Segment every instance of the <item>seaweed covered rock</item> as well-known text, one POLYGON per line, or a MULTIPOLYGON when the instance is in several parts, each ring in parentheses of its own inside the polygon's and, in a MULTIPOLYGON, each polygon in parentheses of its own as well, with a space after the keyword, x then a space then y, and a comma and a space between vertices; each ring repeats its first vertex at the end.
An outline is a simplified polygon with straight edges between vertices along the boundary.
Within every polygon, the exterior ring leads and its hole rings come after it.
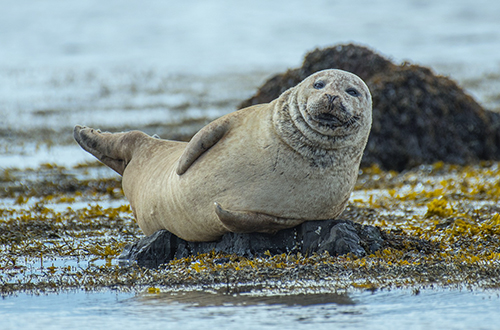
POLYGON ((254 96, 242 103, 241 107, 270 102, 287 89, 294 86, 306 77, 320 70, 335 68, 353 72, 362 78, 370 88, 373 98, 373 125, 361 166, 377 164, 383 168, 401 171, 418 165, 443 161, 448 163, 463 164, 476 162, 480 160, 500 160, 500 114, 487 111, 468 95, 453 81, 446 77, 435 75, 430 69, 406 63, 396 65, 387 59, 364 47, 350 44, 323 49, 317 49, 306 55, 302 67, 274 76, 261 86, 254 96))
POLYGON ((245 257, 262 257, 268 252, 273 255, 292 252, 300 252, 306 254, 328 251, 332 255, 352 254, 361 257, 379 250, 384 245, 384 240, 378 228, 371 226, 364 226, 348 220, 323 220, 319 221, 308 221, 296 227, 279 231, 275 235, 258 233, 243 234, 233 233, 227 233, 217 242, 189 242, 182 239, 165 230, 161 230, 134 243, 127 245, 119 257, 120 261, 135 261, 142 267, 155 268, 171 260, 214 251, 226 254, 234 254, 245 257))

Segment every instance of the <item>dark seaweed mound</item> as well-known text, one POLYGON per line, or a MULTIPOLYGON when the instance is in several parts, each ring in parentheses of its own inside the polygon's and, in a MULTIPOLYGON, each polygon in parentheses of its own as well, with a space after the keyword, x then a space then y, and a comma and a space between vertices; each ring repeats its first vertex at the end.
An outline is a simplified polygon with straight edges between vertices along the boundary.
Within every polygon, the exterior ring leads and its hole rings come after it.
POLYGON ((483 160, 500 160, 500 115, 483 109, 472 97, 468 95, 453 81, 446 77, 435 75, 430 69, 416 65, 405 63, 397 65, 367 48, 351 44, 323 49, 317 49, 307 54, 301 68, 288 70, 271 78, 261 86, 255 95, 242 103, 241 107, 270 102, 287 89, 296 85, 305 78, 315 72, 326 69, 340 69, 353 72, 364 80, 370 89, 373 99, 373 126, 361 166, 376 164, 385 169, 401 171, 422 164, 428 164, 440 161, 457 164, 468 164, 483 160))

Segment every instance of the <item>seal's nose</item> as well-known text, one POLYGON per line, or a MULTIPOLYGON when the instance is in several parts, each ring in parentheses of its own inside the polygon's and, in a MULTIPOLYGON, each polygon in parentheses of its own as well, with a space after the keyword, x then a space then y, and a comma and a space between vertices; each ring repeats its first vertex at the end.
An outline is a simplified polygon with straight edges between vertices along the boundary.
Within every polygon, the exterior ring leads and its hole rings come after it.
POLYGON ((325 95, 327 99, 327 110, 330 111, 331 111, 335 109, 335 105, 334 103, 337 98, 338 100, 338 96, 337 95, 325 94, 325 95))
POLYGON ((328 100, 328 101, 330 104, 334 102, 334 100, 338 98, 338 96, 336 95, 325 94, 328 100))

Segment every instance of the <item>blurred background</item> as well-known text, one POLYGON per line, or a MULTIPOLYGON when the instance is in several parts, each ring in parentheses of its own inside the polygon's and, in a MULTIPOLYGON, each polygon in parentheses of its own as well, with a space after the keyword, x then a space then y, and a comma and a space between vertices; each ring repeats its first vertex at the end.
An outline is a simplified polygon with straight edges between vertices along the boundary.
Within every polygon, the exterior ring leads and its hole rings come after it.
POLYGON ((275 73, 300 66, 304 55, 315 48, 353 42, 368 47, 398 63, 407 61, 432 68, 436 73, 450 76, 489 110, 500 111, 500 0, 457 0, 429 1, 425 0, 337 1, 256 0, 244 3, 226 0, 206 1, 134 1, 130 0, 96 1, 29 0, 19 1, 0 0, 0 167, 32 167, 49 162, 68 166, 94 159, 79 148, 72 140, 72 126, 80 124, 116 131, 138 128, 151 134, 157 133, 163 138, 185 139, 210 120, 235 110, 239 103, 253 94, 259 85, 275 73))

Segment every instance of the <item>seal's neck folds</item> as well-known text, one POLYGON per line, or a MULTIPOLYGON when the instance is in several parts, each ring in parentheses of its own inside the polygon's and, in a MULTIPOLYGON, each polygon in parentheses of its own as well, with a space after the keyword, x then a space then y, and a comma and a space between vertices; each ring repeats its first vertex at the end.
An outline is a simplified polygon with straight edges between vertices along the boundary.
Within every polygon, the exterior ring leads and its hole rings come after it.
POLYGON ((272 122, 274 128, 277 134, 285 144, 304 157, 311 161, 313 165, 322 167, 337 166, 346 161, 359 165, 366 143, 367 138, 362 139, 361 143, 350 144, 351 139, 357 139, 352 136, 330 136, 322 134, 314 130, 307 124, 300 111, 296 93, 294 89, 290 89, 282 94, 274 103, 272 122))

